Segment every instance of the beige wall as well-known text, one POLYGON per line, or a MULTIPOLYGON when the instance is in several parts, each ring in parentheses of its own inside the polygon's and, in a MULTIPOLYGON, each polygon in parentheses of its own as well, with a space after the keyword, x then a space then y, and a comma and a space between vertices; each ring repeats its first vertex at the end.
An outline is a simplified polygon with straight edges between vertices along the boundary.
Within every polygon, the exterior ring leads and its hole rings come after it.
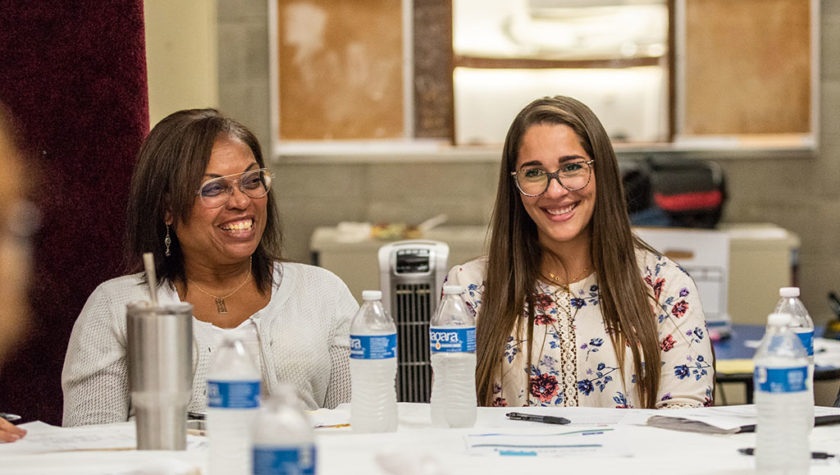
MULTIPOLYGON (((729 159, 723 156, 718 160, 727 174, 730 194, 724 218, 727 222, 773 222, 792 231, 801 237, 800 282, 805 302, 818 323, 823 323, 831 316, 825 298, 830 289, 840 289, 840 117, 840 1, 823 0, 821 4, 820 138, 820 150, 815 157, 729 159)), ((356 163, 327 164, 281 163, 273 166, 278 175, 276 190, 286 232, 288 257, 305 262, 309 260, 308 242, 315 226, 334 225, 341 220, 406 222, 415 223, 445 210, 453 224, 480 224, 487 223, 496 186, 497 165, 488 163, 415 163, 366 164, 356 163)), ((255 128, 267 150, 269 127, 267 67, 267 2, 250 0, 219 0, 220 58, 220 107, 255 128)), ((762 301, 753 303, 769 312, 774 302, 762 301)))
POLYGON ((152 126, 165 116, 178 110, 189 108, 218 107, 216 4, 214 0, 144 0, 144 8, 146 35, 146 49, 148 76, 150 122, 152 126))

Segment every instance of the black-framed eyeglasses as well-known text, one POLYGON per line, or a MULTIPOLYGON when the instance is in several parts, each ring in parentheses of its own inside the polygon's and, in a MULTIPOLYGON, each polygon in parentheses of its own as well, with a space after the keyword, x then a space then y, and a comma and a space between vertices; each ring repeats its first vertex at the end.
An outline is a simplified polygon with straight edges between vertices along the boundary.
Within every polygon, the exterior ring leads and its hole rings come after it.
POLYGON ((549 172, 538 166, 526 166, 517 171, 510 172, 521 194, 531 197, 539 196, 547 191, 552 178, 556 179, 559 184, 568 191, 575 191, 585 188, 591 179, 592 167, 596 160, 579 160, 561 164, 561 168, 554 172, 549 172))
POLYGON ((235 174, 218 177, 205 181, 196 193, 200 198, 203 205, 208 208, 216 208, 227 204, 233 192, 234 186, 237 186, 242 193, 251 198, 260 198, 266 195, 270 189, 272 180, 271 171, 265 167, 259 169, 249 170, 239 174, 235 174))

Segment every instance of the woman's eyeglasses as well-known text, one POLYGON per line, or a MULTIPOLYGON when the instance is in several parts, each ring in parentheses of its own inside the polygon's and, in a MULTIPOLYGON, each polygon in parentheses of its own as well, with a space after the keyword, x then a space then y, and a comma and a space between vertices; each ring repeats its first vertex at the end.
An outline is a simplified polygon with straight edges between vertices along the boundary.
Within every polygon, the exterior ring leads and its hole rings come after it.
POLYGON ((233 192, 234 186, 237 186, 242 193, 251 198, 260 198, 266 195, 270 189, 272 179, 271 172, 266 168, 250 170, 240 174, 234 174, 215 178, 205 181, 201 186, 197 193, 203 205, 208 208, 216 208, 227 204, 233 192), (238 178, 230 179, 237 176, 238 178))
POLYGON ((591 173, 594 160, 581 161, 563 163, 560 169, 555 172, 549 172, 540 167, 532 166, 524 167, 518 171, 511 172, 517 187, 522 194, 531 197, 539 196, 547 191, 553 177, 565 190, 576 191, 585 188, 591 179, 591 173))

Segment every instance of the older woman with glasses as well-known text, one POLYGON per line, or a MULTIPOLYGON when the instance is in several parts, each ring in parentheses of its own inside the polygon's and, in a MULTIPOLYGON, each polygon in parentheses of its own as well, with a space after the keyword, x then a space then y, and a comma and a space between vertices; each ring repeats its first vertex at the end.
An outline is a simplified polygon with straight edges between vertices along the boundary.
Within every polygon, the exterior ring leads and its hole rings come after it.
POLYGON ((468 305, 477 313, 477 361, 476 380, 479 404, 519 406, 540 405, 659 408, 710 405, 713 399, 713 353, 695 283, 683 269, 632 235, 614 149, 601 123, 588 107, 574 99, 559 96, 534 100, 516 116, 505 139, 488 256, 454 267, 447 276, 448 282, 463 285, 468 305))
POLYGON ((292 383, 309 408, 332 407, 350 400, 349 355, 349 324, 358 306, 345 284, 337 276, 321 268, 286 262, 281 257, 282 239, 278 215, 271 193, 272 173, 267 169, 257 139, 247 128, 211 109, 178 111, 156 124, 141 148, 130 188, 127 233, 127 258, 134 273, 102 283, 90 296, 73 329, 62 374, 64 397, 64 426, 126 421, 132 413, 127 376, 125 311, 127 302, 148 299, 148 289, 142 267, 142 253, 153 251, 159 284, 158 299, 163 302, 189 302, 194 309, 193 383, 189 411, 204 411, 206 404, 206 377, 216 348, 228 336, 242 340, 261 371, 263 392, 270 394, 282 383, 292 383))

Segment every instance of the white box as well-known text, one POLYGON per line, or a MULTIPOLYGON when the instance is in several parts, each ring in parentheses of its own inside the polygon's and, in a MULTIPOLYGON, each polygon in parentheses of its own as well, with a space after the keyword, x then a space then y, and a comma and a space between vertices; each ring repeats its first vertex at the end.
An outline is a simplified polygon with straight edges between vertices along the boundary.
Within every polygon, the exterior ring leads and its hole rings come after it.
POLYGON ((730 258, 730 237, 725 231, 698 229, 664 228, 639 228, 633 229, 637 236, 669 258, 676 262, 688 272, 696 283, 709 330, 724 335, 731 333, 731 319, 727 308, 728 292, 728 281, 730 258))

